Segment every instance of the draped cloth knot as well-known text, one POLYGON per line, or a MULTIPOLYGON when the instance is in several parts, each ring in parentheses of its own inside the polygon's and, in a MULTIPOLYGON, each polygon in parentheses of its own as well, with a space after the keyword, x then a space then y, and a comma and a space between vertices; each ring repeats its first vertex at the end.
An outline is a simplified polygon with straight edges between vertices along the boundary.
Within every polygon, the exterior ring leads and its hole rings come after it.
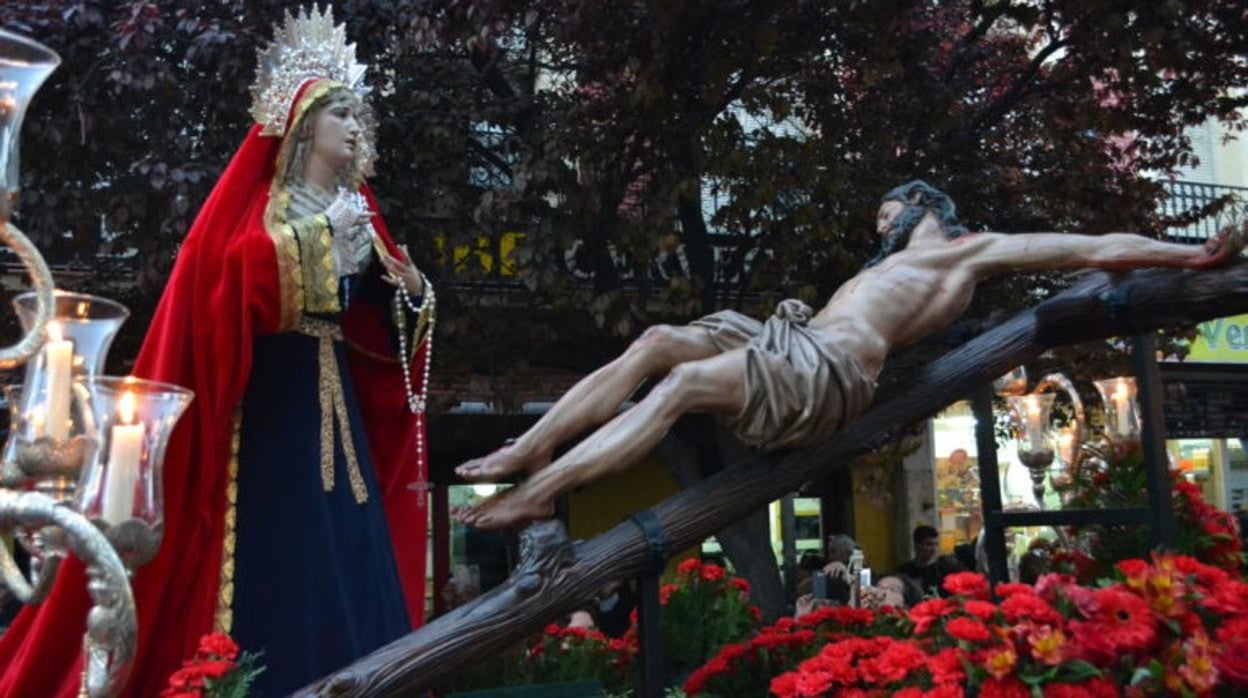
POLYGON ((794 323, 800 325, 807 325, 813 314, 811 307, 800 300, 791 298, 782 300, 776 307, 773 315, 783 321, 794 323))
POLYGON ((738 415, 725 415, 728 424, 743 443, 766 450, 799 447, 826 440, 863 412, 870 404, 875 388, 874 381, 863 369, 854 355, 827 341, 807 326, 813 314, 809 306, 796 298, 780 301, 771 317, 762 322, 732 310, 726 310, 692 321, 691 326, 703 328, 721 353, 742 348, 745 352, 744 403, 738 415))
POLYGON ((303 317, 295 331, 318 339, 318 386, 320 417, 320 460, 322 485, 325 492, 334 491, 334 433, 336 427, 344 453, 348 479, 356 502, 362 504, 368 500, 368 493, 359 465, 354 444, 334 342, 343 340, 342 329, 335 323, 314 318, 303 317))

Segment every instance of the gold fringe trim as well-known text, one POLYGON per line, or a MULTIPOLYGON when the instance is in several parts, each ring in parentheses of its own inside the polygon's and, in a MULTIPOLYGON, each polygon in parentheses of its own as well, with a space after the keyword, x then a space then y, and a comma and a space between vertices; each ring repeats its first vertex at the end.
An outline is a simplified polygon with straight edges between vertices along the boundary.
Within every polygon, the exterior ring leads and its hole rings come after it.
POLYGON ((232 628, 232 606, 234 591, 234 584, 236 533, 236 512, 238 489, 237 484, 242 412, 241 407, 235 410, 233 418, 228 469, 227 500, 225 509, 223 531, 223 545, 219 577, 219 587, 214 624, 214 630, 229 634, 232 628))
POLYGON ((336 427, 343 446, 348 478, 356 502, 362 504, 368 501, 368 493, 359 465, 345 402, 345 398, 333 342, 342 340, 341 328, 329 322, 304 318, 296 331, 318 339, 318 385, 320 418, 320 471, 324 492, 332 492, 334 487, 334 433, 336 427))

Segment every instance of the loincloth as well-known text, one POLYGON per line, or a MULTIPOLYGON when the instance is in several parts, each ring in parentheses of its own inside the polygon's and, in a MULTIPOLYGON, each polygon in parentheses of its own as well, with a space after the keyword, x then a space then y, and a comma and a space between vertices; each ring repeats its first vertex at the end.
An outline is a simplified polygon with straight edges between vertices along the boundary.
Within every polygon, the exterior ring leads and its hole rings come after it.
POLYGON ((690 325, 705 329, 721 352, 745 347, 746 359, 744 382, 745 403, 741 412, 727 421, 738 437, 747 444, 768 450, 801 446, 825 440, 840 430, 866 410, 873 397, 875 383, 864 371, 855 357, 828 344, 806 326, 812 314, 810 307, 794 298, 779 303, 774 314, 764 323, 732 310, 721 311, 693 321, 690 325))

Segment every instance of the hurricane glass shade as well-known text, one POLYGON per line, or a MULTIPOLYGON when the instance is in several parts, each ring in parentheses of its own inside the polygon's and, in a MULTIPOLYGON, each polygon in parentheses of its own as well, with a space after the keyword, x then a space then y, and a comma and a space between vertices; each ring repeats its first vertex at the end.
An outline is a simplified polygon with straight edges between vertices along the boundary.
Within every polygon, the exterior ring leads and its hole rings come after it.
POLYGON ((1018 444, 1019 457, 1028 468, 1045 467, 1052 463, 1054 452, 1054 435, 1050 425, 1050 414, 1056 397, 1049 393, 1032 393, 1025 395, 1014 395, 1005 397, 1015 416, 1015 434, 1018 444))
POLYGON ((27 108, 33 95, 61 62, 56 53, 38 43, 7 31, 0 30, 0 226, 6 223, 19 190, 20 131, 27 108))
POLYGON ((133 518, 155 527, 163 522, 163 490, 162 471, 165 449, 179 419, 193 399, 193 392, 175 385, 129 377, 97 376, 92 383, 91 394, 100 435, 100 445, 84 470, 77 494, 77 507, 86 518, 116 525, 133 518))
POLYGON ((1093 381, 1101 399, 1105 414, 1105 433, 1113 442, 1126 442, 1138 440, 1140 433, 1139 411, 1136 399, 1136 382, 1134 377, 1124 376, 1093 381))
MULTIPOLYGON (((5 391, 11 415, 10 432, 2 454, 6 473, 54 470, 57 478, 68 478, 76 484, 81 474, 81 465, 92 456, 89 452, 99 441, 89 391, 90 382, 103 368, 111 342, 130 313, 125 307, 111 300, 91 295, 59 291, 54 292, 54 306, 47 339, 42 348, 27 362, 24 382, 5 391), (45 464, 32 463, 37 458, 53 458, 45 464)), ((36 298, 34 293, 23 293, 13 300, 22 328, 28 332, 35 320, 36 298)), ((38 478, 27 477, 20 485, 7 477, 3 485, 11 487, 39 488, 38 478)))

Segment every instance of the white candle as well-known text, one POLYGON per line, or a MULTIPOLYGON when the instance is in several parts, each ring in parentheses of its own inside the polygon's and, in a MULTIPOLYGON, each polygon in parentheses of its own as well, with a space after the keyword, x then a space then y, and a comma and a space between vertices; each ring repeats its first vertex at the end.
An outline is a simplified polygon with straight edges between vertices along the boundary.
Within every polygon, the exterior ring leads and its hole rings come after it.
POLYGON ((102 498, 102 518, 111 525, 117 525, 131 518, 135 488, 138 479, 144 429, 143 423, 134 423, 135 411, 135 398, 133 393, 127 391, 118 402, 119 423, 111 428, 111 441, 102 498))
POLYGON ((1115 413, 1117 433, 1121 435, 1126 435, 1130 433, 1129 423, 1130 397, 1126 381, 1121 379, 1117 381, 1115 391, 1112 396, 1115 407, 1115 413))
POLYGON ((47 382, 47 402, 46 429, 47 436, 57 441, 63 441, 68 438, 69 428, 69 411, 71 396, 73 345, 71 341, 62 339, 60 323, 48 322, 48 340, 44 347, 47 382))
POLYGON ((1041 426, 1040 422, 1041 412, 1038 398, 1033 395, 1029 395, 1026 400, 1027 410, 1027 432, 1028 436, 1038 438, 1041 434, 1041 426))
POLYGON ((1064 462, 1069 463, 1073 460, 1073 455, 1074 435, 1070 429, 1063 429, 1058 438, 1058 442, 1059 454, 1064 462))

